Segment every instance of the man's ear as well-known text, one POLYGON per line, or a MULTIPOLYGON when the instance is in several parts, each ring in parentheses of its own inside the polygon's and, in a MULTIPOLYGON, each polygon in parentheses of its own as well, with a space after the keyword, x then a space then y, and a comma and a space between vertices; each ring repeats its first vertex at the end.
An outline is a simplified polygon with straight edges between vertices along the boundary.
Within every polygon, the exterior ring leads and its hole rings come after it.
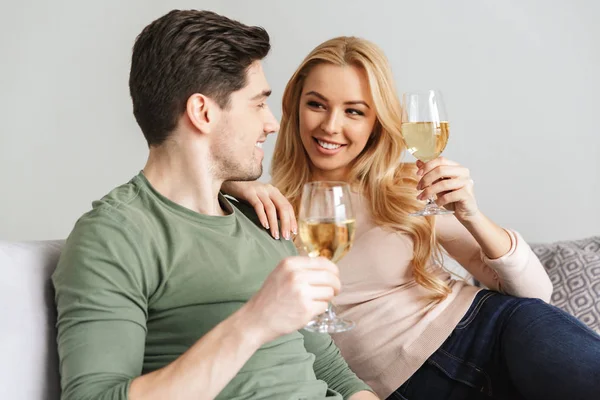
POLYGON ((186 113, 189 120, 192 125, 201 132, 206 133, 210 133, 217 126, 220 115, 220 106, 206 96, 198 93, 195 93, 188 98, 186 105, 186 113))

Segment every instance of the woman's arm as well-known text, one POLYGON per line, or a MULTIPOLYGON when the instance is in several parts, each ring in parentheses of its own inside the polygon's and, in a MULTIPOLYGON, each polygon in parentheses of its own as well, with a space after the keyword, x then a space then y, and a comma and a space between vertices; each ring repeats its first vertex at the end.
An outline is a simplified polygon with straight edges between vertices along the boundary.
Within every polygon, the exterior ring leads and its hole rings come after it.
POLYGON ((293 207, 287 199, 283 196, 279 190, 272 185, 263 183, 258 181, 228 181, 223 183, 221 190, 226 194, 248 203, 254 208, 260 221, 264 228, 270 230, 272 236, 276 239, 282 238, 287 240, 291 239, 293 235, 297 234, 297 223, 293 207))
MULTIPOLYGON (((488 288, 519 297, 536 297, 548 302, 552 293, 552 284, 545 270, 525 240, 516 232, 498 227, 508 237, 509 243, 508 250, 499 257, 490 257, 471 231, 458 221, 456 217, 450 215, 436 217, 436 231, 439 242, 452 258, 457 261, 476 279, 488 288)), ((493 224, 491 220, 487 220, 493 224)))
POLYGON ((417 162, 417 176, 420 180, 417 188, 422 191, 418 198, 423 199, 435 197, 438 205, 454 211, 454 216, 437 217, 438 226, 436 230, 440 242, 447 252, 476 278, 490 288, 521 297, 537 297, 549 302, 552 291, 552 285, 545 270, 531 249, 518 233, 503 229, 483 214, 478 208, 473 189, 474 185, 468 169, 454 162, 441 157, 427 163, 417 162))

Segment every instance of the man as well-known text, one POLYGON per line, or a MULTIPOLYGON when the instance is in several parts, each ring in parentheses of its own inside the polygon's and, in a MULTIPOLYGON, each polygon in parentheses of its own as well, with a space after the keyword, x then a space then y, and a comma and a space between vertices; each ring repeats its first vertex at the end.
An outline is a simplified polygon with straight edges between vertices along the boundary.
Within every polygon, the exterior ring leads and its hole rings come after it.
POLYGON ((66 244, 53 279, 58 311, 58 346, 60 359, 63 399, 202 399, 215 398, 264 399, 377 398, 348 368, 329 336, 299 330, 314 316, 321 312, 339 289, 338 270, 328 260, 297 257, 291 242, 272 239, 248 206, 233 204, 218 193, 226 180, 255 180, 262 174, 262 142, 279 127, 265 102, 270 93, 260 62, 270 50, 269 36, 262 28, 250 27, 208 11, 173 11, 146 26, 134 45, 130 77, 130 90, 137 121, 150 147, 149 157, 143 171, 126 184, 114 189, 78 220, 66 244))

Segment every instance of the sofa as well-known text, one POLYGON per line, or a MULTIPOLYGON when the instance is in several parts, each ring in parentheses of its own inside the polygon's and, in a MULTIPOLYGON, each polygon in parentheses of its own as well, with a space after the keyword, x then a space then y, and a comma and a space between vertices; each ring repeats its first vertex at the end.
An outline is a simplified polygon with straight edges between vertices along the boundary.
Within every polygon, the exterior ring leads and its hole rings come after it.
POLYGON ((1 306, 0 351, 4 356, 6 361, 0 372, 1 399, 22 400, 60 400, 60 391, 55 327, 56 315, 54 304, 54 295, 50 277, 57 263, 64 241, 13 242, 0 241, 0 302, 1 306))
MULTIPOLYGON (((0 270, 2 278, 0 292, 2 308, 0 347, 6 361, 0 372, 0 386, 3 399, 20 400, 59 400, 60 390, 56 344, 54 297, 50 277, 56 265, 64 241, 52 241, 18 242, 0 241, 0 270)), ((553 304, 578 317, 591 328, 600 334, 600 236, 577 241, 566 241, 547 244, 533 244, 532 248, 545 266, 554 284, 553 304)))

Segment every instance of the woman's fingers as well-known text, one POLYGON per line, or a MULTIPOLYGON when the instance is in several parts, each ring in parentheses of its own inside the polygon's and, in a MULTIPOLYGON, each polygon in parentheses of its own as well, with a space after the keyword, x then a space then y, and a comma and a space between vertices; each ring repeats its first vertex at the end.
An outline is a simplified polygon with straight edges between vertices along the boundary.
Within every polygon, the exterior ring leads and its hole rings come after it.
POLYGON ((461 189, 467 185, 469 179, 463 178, 452 178, 448 179, 442 179, 430 186, 425 188, 419 195, 417 198, 421 200, 434 197, 444 192, 452 192, 461 189))

